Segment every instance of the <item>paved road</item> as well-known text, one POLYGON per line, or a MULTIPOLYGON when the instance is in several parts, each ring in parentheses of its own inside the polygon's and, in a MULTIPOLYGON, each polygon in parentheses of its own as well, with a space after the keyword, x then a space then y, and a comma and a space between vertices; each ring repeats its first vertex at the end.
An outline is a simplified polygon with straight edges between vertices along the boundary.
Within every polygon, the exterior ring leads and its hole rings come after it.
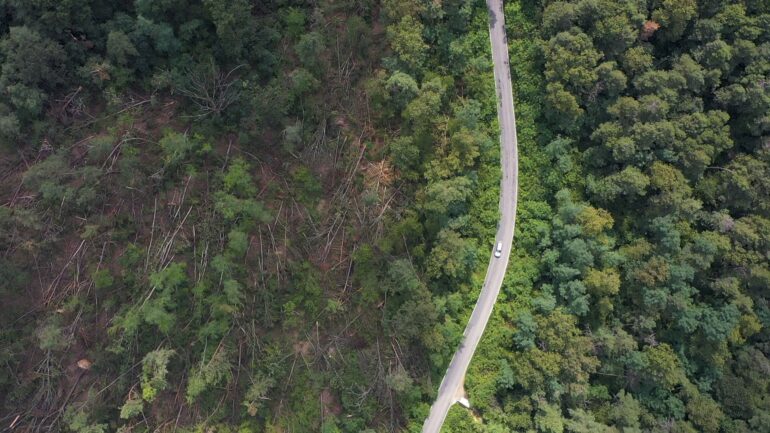
POLYGON ((422 433, 439 433, 451 405, 464 396, 463 382, 469 364, 489 319, 504 277, 510 254, 514 232, 518 185, 518 161, 516 127, 511 84, 507 41, 504 27, 503 0, 486 0, 489 11, 489 25, 498 103, 498 116, 501 129, 501 162, 502 172, 500 206, 501 216, 495 242, 502 242, 503 248, 502 257, 496 258, 491 254, 487 273, 479 298, 466 327, 463 339, 450 364, 439 388, 438 395, 423 426, 422 433))

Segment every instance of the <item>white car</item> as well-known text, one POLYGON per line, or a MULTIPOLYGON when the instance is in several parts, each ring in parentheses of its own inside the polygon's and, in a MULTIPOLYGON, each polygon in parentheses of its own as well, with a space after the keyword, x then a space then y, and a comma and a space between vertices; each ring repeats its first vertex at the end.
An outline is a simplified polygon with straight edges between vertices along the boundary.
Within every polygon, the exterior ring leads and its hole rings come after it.
POLYGON ((500 258, 502 253, 502 246, 503 248, 502 242, 498 242, 494 252, 494 256, 497 258, 500 258))

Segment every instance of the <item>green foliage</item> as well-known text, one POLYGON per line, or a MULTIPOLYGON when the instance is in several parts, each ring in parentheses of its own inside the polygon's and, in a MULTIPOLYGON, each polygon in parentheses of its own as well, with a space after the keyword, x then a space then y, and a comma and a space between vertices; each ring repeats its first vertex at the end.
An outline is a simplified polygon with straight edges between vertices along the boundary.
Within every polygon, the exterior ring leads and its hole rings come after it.
POLYGON ((66 185, 66 181, 71 179, 69 172, 69 166, 68 162, 60 152, 49 157, 45 160, 37 164, 30 170, 25 173, 24 178, 24 183, 30 188, 39 192, 43 201, 49 205, 60 204, 68 195, 71 191, 66 185))
MULTIPOLYGON (((143 401, 152 402, 168 385, 167 375, 168 373, 168 364, 175 352, 174 350, 168 349, 156 349, 146 354, 142 361, 141 387, 143 401)), ((130 405, 126 412, 132 414, 137 410, 136 405, 130 405)))
POLYGON ((311 72, 304 68, 298 68, 290 73, 290 93, 294 100, 300 99, 317 89, 320 83, 313 75, 311 72))
POLYGON ((263 376, 259 374, 252 378, 252 382, 245 394, 243 404, 246 408, 247 412, 250 416, 255 416, 261 407, 262 408, 268 398, 268 392, 275 386, 275 382, 272 378, 263 376))
POLYGON ((224 218, 229 223, 238 223, 244 227, 248 227, 260 223, 268 221, 270 217, 268 210, 259 202, 253 198, 256 194, 256 188, 249 173, 250 167, 242 158, 236 158, 229 166, 223 177, 223 189, 215 192, 214 197, 215 208, 224 218))
POLYGON ((120 31, 112 31, 108 34, 106 47, 107 51, 107 57, 118 66, 126 66, 132 58, 139 55, 139 54, 129 37, 124 33, 120 31))
MULTIPOLYGON (((23 84, 14 84, 6 87, 8 99, 15 109, 15 114, 20 121, 28 124, 36 119, 42 112, 46 99, 46 95, 41 91, 37 89, 29 87, 23 84)), ((5 126, 10 130, 6 134, 12 137, 14 125, 5 126)))
POLYGON ((177 319, 173 311, 176 301, 176 294, 182 287, 187 284, 187 276, 185 272, 186 264, 178 262, 171 264, 163 270, 154 273, 150 275, 149 280, 151 287, 151 292, 149 297, 139 309, 140 315, 146 323, 157 326, 160 331, 166 333, 171 331, 177 319))
POLYGON ((535 347, 535 340, 537 329, 537 324, 532 315, 526 312, 521 312, 517 318, 516 323, 516 331, 514 335, 514 340, 516 347, 522 350, 531 349, 535 347))
POLYGON ((16 143, 17 138, 21 135, 21 126, 18 117, 13 113, 9 109, 5 104, 0 104, 0 146, 7 148, 16 143))
POLYGON ((439 114, 442 104, 442 99, 446 91, 446 83, 440 78, 434 78, 429 81, 423 83, 417 96, 409 102, 402 113, 402 117, 418 132, 429 132, 438 119, 439 114))
POLYGON ((232 367, 230 363, 228 354, 226 349, 222 347, 218 347, 208 359, 202 358, 199 365, 192 368, 187 384, 185 396, 188 404, 192 404, 201 394, 215 386, 219 385, 230 380, 232 367))
POLYGON ((420 148, 416 145, 411 137, 403 136, 395 139, 389 143, 389 149, 392 160, 396 168, 400 170, 402 177, 415 180, 420 177, 419 169, 420 163, 420 148))
POLYGON ((646 363, 646 370, 648 377, 653 380, 660 386, 670 390, 677 385, 683 384, 686 380, 678 359, 670 346, 666 344, 662 344, 654 347, 646 347, 643 352, 646 363))
POLYGON ((4 89, 8 86, 16 83, 46 91, 54 90, 62 81, 61 68, 65 62, 65 53, 61 46, 30 28, 23 26, 10 28, 6 37, 0 41, 0 52, 3 56, 3 63, 0 72, 0 88, 4 89))
POLYGON ((385 381, 389 388, 398 393, 405 393, 410 390, 413 384, 413 380, 402 366, 400 366, 394 371, 388 374, 385 381))
POLYGON ((240 221, 245 225, 252 225, 256 223, 269 221, 270 217, 269 213, 262 204, 254 200, 246 198, 240 198, 224 192, 217 192, 215 195, 215 207, 225 220, 232 223, 240 221))
POLYGON ((226 192, 237 195, 245 196, 254 195, 256 194, 256 190, 249 172, 250 166, 241 158, 236 158, 230 165, 226 173, 223 178, 223 185, 226 192))
POLYGON ((167 167, 172 169, 176 167, 180 164, 185 161, 202 148, 198 142, 197 138, 190 138, 188 135, 168 130, 159 142, 159 145, 163 153, 164 161, 167 167))
POLYGON ((138 415, 142 413, 144 406, 144 400, 137 398, 131 398, 126 401, 120 410, 120 419, 129 419, 138 415))
POLYGON ((251 11, 252 7, 251 3, 246 0, 233 0, 229 1, 211 0, 203 0, 203 4, 211 19, 216 29, 216 34, 221 42, 221 46, 226 55, 232 59, 239 59, 246 55, 245 51, 247 44, 253 40, 256 32, 253 24, 251 11))
POLYGON ((676 41, 682 37, 688 23, 696 16, 697 9, 697 4, 695 0, 676 1, 670 0, 656 1, 656 7, 653 11, 652 18, 656 21, 661 24, 663 38, 665 41, 672 42, 676 41))
POLYGON ((70 407, 64 414, 63 419, 68 430, 73 433, 106 433, 108 430, 108 424, 94 423, 89 422, 89 417, 87 413, 81 410, 76 410, 70 407))
POLYGON ((97 290, 100 290, 111 287, 114 283, 114 279, 109 270, 103 269, 94 273, 93 278, 94 285, 97 290))
POLYGON ((312 172, 305 166, 298 166, 292 173, 292 180, 296 186, 295 190, 300 200, 304 203, 309 204, 313 203, 318 199, 322 192, 322 186, 312 172))
POLYGON ((597 63, 602 55, 594 48, 590 38, 573 26, 572 31, 560 33, 550 40, 544 56, 549 60, 546 66, 546 78, 551 81, 560 81, 570 93, 577 95, 585 95, 592 89, 598 79, 596 69, 597 63))
POLYGON ((419 92, 419 85, 412 76, 401 71, 394 71, 392 75, 390 75, 385 83, 386 94, 388 99, 392 102, 395 110, 403 110, 406 106, 419 92))
POLYGON ((638 429, 640 425, 639 421, 642 414, 642 409, 639 403, 632 395, 628 394, 624 391, 620 391, 616 397, 616 400, 611 409, 609 415, 611 420, 619 427, 631 430, 634 429, 638 429))
POLYGON ((539 433, 564 433, 564 421, 558 408, 544 402, 542 402, 539 406, 537 414, 535 416, 535 424, 539 433))
POLYGON ((295 38, 301 35, 304 30, 307 18, 306 13, 303 9, 295 7, 288 7, 282 11, 282 17, 286 30, 285 30, 288 35, 295 38))
POLYGON ((569 409, 570 418, 565 422, 566 430, 567 432, 578 433, 614 433, 615 430, 608 426, 597 422, 592 414, 581 409, 569 409))
POLYGON ((437 279, 444 278, 452 279, 461 281, 467 279, 474 268, 477 257, 477 252, 472 239, 462 237, 462 235, 456 231, 447 228, 440 231, 437 236, 437 241, 428 260, 427 272, 429 276, 437 279))
POLYGON ((36 329, 36 334, 38 341, 38 347, 44 351, 61 350, 67 348, 70 343, 70 336, 66 334, 66 330, 62 326, 58 317, 54 316, 49 318, 36 329))
POLYGON ((321 60, 318 54, 322 53, 325 47, 325 43, 322 34, 317 32, 311 32, 302 35, 295 47, 295 51, 304 66, 310 69, 317 69, 320 65, 321 60))
POLYGON ((390 45, 398 56, 399 60, 403 62, 408 69, 415 71, 419 71, 426 57, 428 46, 424 41, 422 36, 423 30, 423 24, 413 16, 407 15, 398 22, 387 27, 387 33, 390 45))

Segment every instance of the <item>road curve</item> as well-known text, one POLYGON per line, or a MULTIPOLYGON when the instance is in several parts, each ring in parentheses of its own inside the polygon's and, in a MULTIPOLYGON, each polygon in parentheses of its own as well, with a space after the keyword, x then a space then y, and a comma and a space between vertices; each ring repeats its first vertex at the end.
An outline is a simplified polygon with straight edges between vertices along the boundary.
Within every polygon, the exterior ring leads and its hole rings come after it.
POLYGON ((491 254, 485 280, 478 299, 467 325, 460 345, 453 357, 439 388, 437 397, 423 426, 422 433, 438 433, 451 406, 464 396, 463 382, 468 367, 490 317, 495 302, 501 287, 509 259, 514 234, 518 186, 518 158, 516 128, 509 63, 507 40, 505 32, 503 10, 503 0, 486 0, 489 11, 489 27, 498 105, 498 116, 501 132, 501 164, 502 174, 500 194, 500 211, 501 215, 495 243, 502 242, 503 250, 500 259, 491 254))

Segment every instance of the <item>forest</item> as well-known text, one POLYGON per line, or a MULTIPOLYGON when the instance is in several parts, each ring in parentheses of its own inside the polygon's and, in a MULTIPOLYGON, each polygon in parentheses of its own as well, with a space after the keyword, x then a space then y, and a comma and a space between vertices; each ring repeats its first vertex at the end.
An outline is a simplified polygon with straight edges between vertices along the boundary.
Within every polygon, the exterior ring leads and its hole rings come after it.
MULTIPOLYGON (((478 295, 499 220, 500 147, 486 5, 479 0, 0 0, 0 432, 361 433, 419 432, 478 295)), ((504 6, 519 142, 519 204, 513 249, 502 291, 464 383, 472 408, 453 407, 442 431, 453 433, 770 433, 770 3, 766 0, 508 0, 504 6)))

